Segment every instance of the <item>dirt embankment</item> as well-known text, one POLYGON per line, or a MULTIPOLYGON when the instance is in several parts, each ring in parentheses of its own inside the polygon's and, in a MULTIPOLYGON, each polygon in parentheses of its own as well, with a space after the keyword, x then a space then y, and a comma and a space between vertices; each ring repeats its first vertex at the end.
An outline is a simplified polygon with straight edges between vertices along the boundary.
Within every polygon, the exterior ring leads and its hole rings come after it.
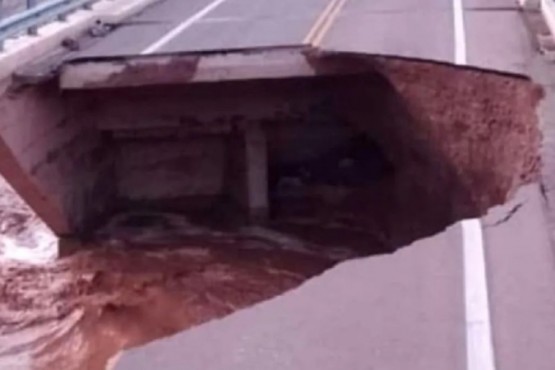
POLYGON ((541 161, 539 152, 542 139, 536 109, 543 94, 541 88, 528 79, 476 70, 409 62, 389 61, 386 66, 387 74, 395 87, 406 103, 416 129, 415 137, 424 144, 429 155, 421 159, 407 156, 406 160, 415 164, 397 184, 408 188, 399 192, 412 199, 409 213, 402 212, 404 219, 424 220, 428 217, 435 217, 446 226, 461 219, 483 215, 489 208, 506 202, 522 185, 539 180, 541 161), (432 181, 418 181, 418 172, 425 173, 422 177, 432 181))
MULTIPOLYGON (((538 180, 540 167, 539 149, 542 141, 535 109, 542 96, 541 89, 525 78, 445 65, 403 60, 377 59, 377 72, 338 78, 325 88, 329 91, 330 109, 351 131, 369 138, 380 148, 391 169, 369 185, 351 187, 337 186, 315 186, 309 191, 312 202, 302 217, 287 215, 278 219, 279 228, 321 243, 344 243, 360 241, 358 248, 370 254, 392 251, 418 239, 436 234, 452 223, 465 218, 479 217, 491 207, 503 203, 523 184, 538 180), (353 238, 330 238, 326 232, 331 228, 353 238)), ((284 214, 299 206, 293 205, 284 214)), ((333 163, 325 158, 328 167, 333 163)))

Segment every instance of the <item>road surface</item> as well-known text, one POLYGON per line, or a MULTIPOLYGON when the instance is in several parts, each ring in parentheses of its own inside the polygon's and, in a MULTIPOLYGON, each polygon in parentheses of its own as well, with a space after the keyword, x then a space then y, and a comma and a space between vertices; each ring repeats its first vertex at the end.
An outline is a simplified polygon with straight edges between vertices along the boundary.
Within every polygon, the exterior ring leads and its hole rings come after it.
MULTIPOLYGON (((520 190, 511 204, 495 209, 481 220, 466 221, 395 254, 346 262, 284 295, 195 329, 124 353, 115 362, 115 369, 304 369, 521 370, 552 370, 555 363, 555 269, 539 186, 534 184, 520 190)), ((258 0, 166 0, 147 9, 89 48, 78 53, 75 59, 176 53, 190 51, 269 46, 309 44, 326 49, 423 59, 528 75, 528 65, 535 55, 530 36, 516 1, 506 0, 258 0)))
POLYGON ((526 73, 526 65, 533 54, 532 44, 516 0, 347 0, 285 0, 281 1, 261 0, 193 0, 189 1, 165 0, 128 21, 114 33, 76 57, 101 57, 144 54, 160 54, 177 52, 282 45, 315 44, 327 49, 399 56, 444 62, 455 62, 456 50, 464 47, 468 65, 484 68, 517 73, 526 73))

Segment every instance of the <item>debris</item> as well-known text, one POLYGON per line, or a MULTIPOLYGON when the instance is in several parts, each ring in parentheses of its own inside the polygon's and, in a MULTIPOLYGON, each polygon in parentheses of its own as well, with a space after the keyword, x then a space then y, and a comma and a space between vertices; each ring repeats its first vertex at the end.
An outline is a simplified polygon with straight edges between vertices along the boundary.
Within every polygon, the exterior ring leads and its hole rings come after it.
POLYGON ((80 45, 78 41, 76 39, 72 38, 64 38, 61 43, 61 46, 65 48, 70 51, 76 51, 80 50, 80 45))
POLYGON ((110 33, 114 28, 114 24, 105 23, 101 20, 97 20, 94 25, 90 28, 88 32, 89 36, 94 37, 104 37, 110 33))

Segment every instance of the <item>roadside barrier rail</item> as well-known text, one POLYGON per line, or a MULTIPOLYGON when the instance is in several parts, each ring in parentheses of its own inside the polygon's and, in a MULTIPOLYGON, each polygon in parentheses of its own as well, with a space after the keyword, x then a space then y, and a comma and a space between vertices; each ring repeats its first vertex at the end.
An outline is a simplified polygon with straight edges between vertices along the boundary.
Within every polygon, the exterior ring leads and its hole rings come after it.
POLYGON ((99 0, 49 0, 45 1, 29 0, 24 0, 25 9, 16 13, 2 18, 3 10, 7 9, 7 2, 12 0, 0 0, 0 51, 3 50, 5 40, 26 33, 30 35, 36 35, 39 26, 55 20, 64 21, 69 13, 82 8, 91 9, 92 5, 99 0))

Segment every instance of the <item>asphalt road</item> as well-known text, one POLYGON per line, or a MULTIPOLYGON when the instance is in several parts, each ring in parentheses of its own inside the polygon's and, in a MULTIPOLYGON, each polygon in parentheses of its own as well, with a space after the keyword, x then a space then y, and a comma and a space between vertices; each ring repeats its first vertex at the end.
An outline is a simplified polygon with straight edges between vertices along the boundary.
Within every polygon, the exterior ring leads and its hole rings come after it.
MULTIPOLYGON (((479 223, 481 257, 485 263, 485 274, 474 264, 464 264, 470 240, 461 224, 394 254, 347 262, 306 283, 297 290, 203 326, 125 353, 116 362, 115 369, 270 369, 491 370, 553 370, 555 362, 555 268, 539 187, 532 185, 521 190, 511 204, 495 209, 479 223), (492 357, 488 363, 486 345, 475 345, 475 333, 491 345, 492 357), (482 303, 477 316, 472 315, 474 302, 482 303), (483 281, 476 291, 470 285, 474 281, 483 281), (509 218, 515 204, 522 204, 509 218)), ((196 0, 166 0, 149 8, 74 58, 114 57, 247 47, 311 44, 320 48, 432 60, 526 75, 528 62, 534 57, 534 50, 522 17, 514 0, 196 0)))
MULTIPOLYGON (((294 0, 273 1, 269 0, 261 0, 254 2, 246 0, 226 0, 156 51, 157 54, 177 52, 260 46, 293 45, 300 44, 329 2, 329 0, 306 0, 302 2, 294 0)), ((132 55, 139 54, 184 22, 214 2, 213 0, 194 0, 186 2, 175 0, 166 0, 130 20, 114 33, 91 48, 85 51, 77 57, 132 55)))
POLYGON ((131 19, 112 34, 81 53, 77 57, 103 57, 141 54, 173 31, 180 30, 156 50, 150 50, 148 54, 161 54, 178 52, 232 48, 264 46, 311 44, 327 49, 364 52, 373 54, 390 55, 454 63, 457 46, 457 16, 453 5, 459 1, 462 7, 460 14, 464 19, 461 30, 466 51, 468 65, 514 73, 526 73, 525 66, 535 52, 516 0, 325 0, 283 1, 259 0, 192 0, 188 1, 164 0, 131 19), (321 34, 316 37, 310 37, 315 27, 322 24, 321 34))

